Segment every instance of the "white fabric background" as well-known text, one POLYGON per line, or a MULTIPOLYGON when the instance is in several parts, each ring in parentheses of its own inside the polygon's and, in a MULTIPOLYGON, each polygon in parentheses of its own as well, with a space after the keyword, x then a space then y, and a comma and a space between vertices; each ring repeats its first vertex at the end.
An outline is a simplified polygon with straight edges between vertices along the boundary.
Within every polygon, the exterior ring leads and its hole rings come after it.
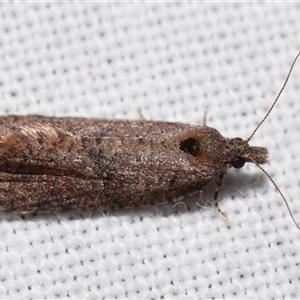
MULTIPOLYGON (((0 3, 0 109, 2 114, 26 114, 31 113, 55 116, 78 116, 127 119, 139 119, 137 110, 140 106, 146 119, 202 124, 204 110, 208 111, 208 125, 217 129, 225 136, 247 138, 266 112, 282 85, 292 61, 300 48, 300 3, 159 3, 0 3)), ((208 205, 204 208, 195 205, 201 194, 187 198, 187 209, 183 204, 110 212, 107 216, 100 213, 24 216, 2 215, 0 222, 0 298, 72 298, 100 299, 142 298, 146 299, 249 298, 300 298, 300 233, 295 227, 279 194, 260 170, 252 165, 239 170, 228 170, 220 195, 220 207, 230 216, 227 222, 208 205)), ((300 125, 300 60, 277 106, 253 139, 251 144, 269 147, 270 161, 265 167, 287 198, 296 219, 300 223, 299 199, 300 191, 299 169, 300 125)), ((209 202, 213 196, 214 185, 201 196, 201 203, 209 202)))

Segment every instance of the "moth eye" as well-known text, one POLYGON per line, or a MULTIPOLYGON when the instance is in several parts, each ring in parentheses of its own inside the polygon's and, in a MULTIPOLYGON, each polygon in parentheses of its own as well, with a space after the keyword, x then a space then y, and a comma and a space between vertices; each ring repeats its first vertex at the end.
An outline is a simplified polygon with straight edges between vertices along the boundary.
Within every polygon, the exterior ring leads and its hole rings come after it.
POLYGON ((233 160, 231 162, 232 167, 237 168, 237 169, 242 168, 245 164, 245 159, 241 157, 238 157, 233 160))
POLYGON ((198 139, 194 138, 188 138, 180 143, 180 149, 185 152, 194 156, 196 156, 200 154, 201 147, 200 146, 200 142, 198 139))
POLYGON ((233 140, 238 141, 243 141, 243 139, 238 137, 234 138, 233 139, 233 140))

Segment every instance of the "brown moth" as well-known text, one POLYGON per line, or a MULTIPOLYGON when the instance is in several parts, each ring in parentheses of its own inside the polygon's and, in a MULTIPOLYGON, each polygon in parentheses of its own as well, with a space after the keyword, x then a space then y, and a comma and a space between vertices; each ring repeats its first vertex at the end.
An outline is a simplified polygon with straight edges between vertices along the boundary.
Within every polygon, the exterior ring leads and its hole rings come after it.
POLYGON ((0 118, 0 209, 7 211, 44 211, 42 212, 101 210, 126 208, 160 204, 171 202, 187 194, 201 190, 216 176, 232 166, 240 168, 249 156, 259 163, 266 163, 267 150, 263 148, 250 147, 240 139, 229 139, 222 137, 218 131, 206 126, 195 126, 176 123, 137 121, 108 121, 93 119, 71 118, 52 118, 31 115, 27 116, 9 116, 0 118))
MULTIPOLYGON (((0 211, 21 213, 32 212, 54 213, 62 211, 80 212, 85 211, 118 209, 163 204, 176 201, 184 196, 201 190, 214 178, 218 178, 214 201, 217 208, 217 196, 224 172, 229 168, 242 168, 246 162, 253 162, 266 173, 259 165, 267 162, 268 152, 266 148, 249 146, 249 141, 267 117, 277 101, 286 84, 299 53, 295 59, 283 86, 269 111, 250 137, 245 140, 238 138, 225 138, 216 130, 207 126, 198 126, 176 123, 145 121, 114 121, 85 118, 59 118, 34 115, 22 116, 0 116, 0 211)), ((268 176, 275 186, 279 190, 273 180, 268 176)))

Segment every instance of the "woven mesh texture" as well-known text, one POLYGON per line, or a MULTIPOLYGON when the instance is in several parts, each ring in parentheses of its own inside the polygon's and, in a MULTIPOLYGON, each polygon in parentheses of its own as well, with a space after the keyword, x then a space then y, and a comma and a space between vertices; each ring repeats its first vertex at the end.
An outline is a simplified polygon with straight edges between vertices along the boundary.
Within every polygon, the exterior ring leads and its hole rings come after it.
MULTIPOLYGON (((139 119, 139 106, 146 119, 201 124, 204 112, 207 111, 207 124, 217 129, 225 136, 247 138, 264 115, 279 91, 294 57, 300 49, 300 3, 294 3, 121 3, 0 3, 0 114, 39 114, 51 116, 81 116, 114 119, 139 119)), ((278 192, 262 172, 253 165, 247 165, 242 170, 228 170, 219 196, 221 209, 228 214, 229 219, 226 223, 219 214, 208 205, 213 196, 214 184, 204 192, 187 198, 185 204, 88 214, 28 215, 21 217, 10 215, 0 215, 0 298, 79 299, 175 299, 230 298, 234 299, 273 298, 299 299, 300 233, 295 226, 278 192)), ((299 197, 300 191, 299 169, 300 125, 300 67, 298 62, 286 89, 271 115, 252 140, 252 144, 269 147, 270 161, 265 167, 287 198, 296 219, 300 223, 299 197)))

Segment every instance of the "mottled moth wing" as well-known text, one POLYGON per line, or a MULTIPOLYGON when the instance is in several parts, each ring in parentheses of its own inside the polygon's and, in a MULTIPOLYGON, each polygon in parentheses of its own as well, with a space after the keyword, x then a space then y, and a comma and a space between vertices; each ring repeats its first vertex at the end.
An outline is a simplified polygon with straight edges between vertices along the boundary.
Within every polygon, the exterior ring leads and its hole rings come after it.
POLYGON ((32 115, 30 116, 0 116, 0 211, 29 212, 39 211, 49 213, 64 211, 89 211, 136 207, 161 204, 175 201, 187 194, 201 190, 214 176, 223 172, 228 166, 223 160, 225 149, 225 139, 214 129, 204 126, 196 126, 174 123, 142 121, 112 121, 96 119, 72 118, 55 118, 32 115))

